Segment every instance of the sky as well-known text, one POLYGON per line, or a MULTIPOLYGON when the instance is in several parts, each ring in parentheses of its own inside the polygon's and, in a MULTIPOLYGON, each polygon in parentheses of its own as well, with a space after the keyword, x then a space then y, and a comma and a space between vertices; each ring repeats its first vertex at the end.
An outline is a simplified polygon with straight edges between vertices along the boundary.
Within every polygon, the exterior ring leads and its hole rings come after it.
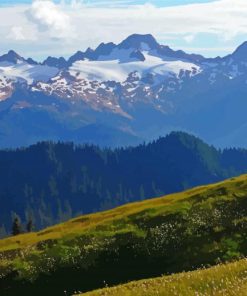
POLYGON ((84 50, 88 47, 94 48, 102 42, 113 42, 118 43, 131 34, 136 33, 144 34, 151 33, 159 43, 167 45, 174 49, 181 49, 187 52, 198 53, 208 57, 223 56, 232 52, 243 42, 247 40, 247 0, 139 0, 135 1, 129 0, 10 0, 0 0, 0 7, 0 54, 6 53, 9 49, 13 49, 23 56, 41 60, 49 56, 63 56, 68 57, 78 50, 84 50))

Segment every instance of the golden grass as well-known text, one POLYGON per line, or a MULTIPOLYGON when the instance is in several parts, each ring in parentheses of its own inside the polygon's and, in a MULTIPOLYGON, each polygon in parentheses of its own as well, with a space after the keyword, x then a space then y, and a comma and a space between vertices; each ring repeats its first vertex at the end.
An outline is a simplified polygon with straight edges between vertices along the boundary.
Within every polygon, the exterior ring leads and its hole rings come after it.
POLYGON ((198 194, 202 194, 210 189, 216 189, 222 186, 226 187, 237 182, 247 182, 247 175, 242 175, 242 176, 214 184, 198 187, 179 193, 172 194, 158 198, 151 199, 140 202, 131 203, 112 210, 101 212, 95 214, 85 215, 45 229, 39 232, 35 232, 12 237, 0 240, 0 252, 1 252, 29 247, 43 241, 51 239, 66 239, 66 236, 73 237, 94 229, 99 225, 110 224, 112 221, 120 219, 128 219, 129 216, 140 213, 146 210, 162 211, 164 213, 173 211, 177 206, 181 209, 187 205, 186 199, 198 194))
POLYGON ((153 279, 137 281, 115 287, 98 290, 82 294, 84 296, 153 296, 157 295, 162 296, 247 296, 247 258, 236 262, 220 265, 206 269, 202 269, 191 272, 182 273, 153 279))

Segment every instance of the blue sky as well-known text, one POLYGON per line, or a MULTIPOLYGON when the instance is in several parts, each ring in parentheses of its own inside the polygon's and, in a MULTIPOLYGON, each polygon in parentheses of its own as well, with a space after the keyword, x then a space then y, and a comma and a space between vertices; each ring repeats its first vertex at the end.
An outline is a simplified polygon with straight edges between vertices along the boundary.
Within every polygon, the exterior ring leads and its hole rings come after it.
POLYGON ((134 1, 128 0, 63 0, 62 5, 60 0, 0 0, 0 17, 1 21, 0 28, 0 55, 12 48, 24 56, 30 56, 37 59, 42 59, 49 55, 59 55, 68 56, 79 50, 85 50, 88 46, 95 47, 102 42, 120 42, 129 35, 135 33, 145 34, 150 32, 161 43, 176 49, 181 49, 188 52, 198 53, 211 57, 219 55, 223 56, 233 51, 238 45, 247 40, 247 0, 138 0, 134 1))

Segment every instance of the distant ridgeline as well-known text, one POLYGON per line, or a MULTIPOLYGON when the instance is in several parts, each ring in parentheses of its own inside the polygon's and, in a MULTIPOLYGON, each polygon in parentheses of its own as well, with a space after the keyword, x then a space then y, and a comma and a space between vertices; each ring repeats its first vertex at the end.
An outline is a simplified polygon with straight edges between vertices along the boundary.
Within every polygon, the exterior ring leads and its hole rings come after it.
POLYGON ((181 132, 174 132, 164 138, 159 139, 151 143, 128 148, 111 150, 107 149, 101 149, 95 146, 76 146, 71 143, 53 143, 49 142, 39 143, 28 148, 6 151, 0 151, 0 218, 1 236, 4 236, 10 232, 13 219, 18 216, 24 225, 31 218, 36 230, 63 221, 80 214, 89 213, 111 208, 126 203, 163 195, 168 193, 177 192, 198 185, 207 184, 247 172, 247 150, 241 149, 234 149, 218 150, 195 137, 181 132))

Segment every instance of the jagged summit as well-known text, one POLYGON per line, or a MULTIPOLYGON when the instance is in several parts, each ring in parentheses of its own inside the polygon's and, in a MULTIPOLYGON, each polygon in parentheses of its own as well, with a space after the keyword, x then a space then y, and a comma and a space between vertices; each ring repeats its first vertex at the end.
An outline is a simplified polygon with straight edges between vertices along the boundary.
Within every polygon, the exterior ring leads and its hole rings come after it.
POLYGON ((1 56, 0 57, 0 62, 8 62, 13 64, 17 64, 21 62, 25 62, 31 65, 37 65, 38 63, 34 60, 32 58, 28 58, 26 59, 21 56, 13 50, 9 50, 8 53, 4 54, 1 56))
POLYGON ((94 52, 95 56, 95 59, 97 56, 104 55, 109 55, 112 51, 115 47, 116 49, 116 44, 112 43, 114 42, 110 42, 108 43, 102 43, 98 46, 94 52))
POLYGON ((9 50, 11 51, 8 51, 8 53, 1 56, 0 57, 0 62, 8 62, 16 64, 19 62, 17 61, 25 61, 25 59, 18 54, 13 50, 9 50))
POLYGON ((126 62, 135 60, 138 61, 145 61, 144 52, 147 52, 160 57, 166 57, 174 59, 180 59, 187 60, 191 62, 201 62, 204 58, 202 55, 188 54, 180 50, 177 51, 172 49, 166 45, 160 45, 156 40, 151 34, 132 34, 118 44, 111 42, 105 43, 103 42, 98 45, 95 49, 89 48, 85 51, 78 51, 74 54, 67 60, 63 58, 57 58, 49 57, 42 63, 45 65, 54 66, 60 69, 72 66, 74 62, 89 60, 89 61, 110 60, 118 60, 126 62))
POLYGON ((52 67, 56 67, 60 69, 63 68, 65 68, 67 65, 67 61, 62 57, 58 58, 49 56, 42 64, 45 65, 52 67))
POLYGON ((156 49, 160 46, 159 45, 155 38, 150 34, 143 34, 145 35, 137 34, 132 34, 124 40, 118 45, 119 48, 124 49, 131 49, 129 48, 137 49, 146 50, 144 49, 151 50, 156 49))
POLYGON ((81 51, 78 51, 74 54, 68 59, 68 65, 72 65, 75 61, 82 60, 86 59, 85 58, 86 53, 89 52, 93 52, 88 49, 85 53, 81 51))

